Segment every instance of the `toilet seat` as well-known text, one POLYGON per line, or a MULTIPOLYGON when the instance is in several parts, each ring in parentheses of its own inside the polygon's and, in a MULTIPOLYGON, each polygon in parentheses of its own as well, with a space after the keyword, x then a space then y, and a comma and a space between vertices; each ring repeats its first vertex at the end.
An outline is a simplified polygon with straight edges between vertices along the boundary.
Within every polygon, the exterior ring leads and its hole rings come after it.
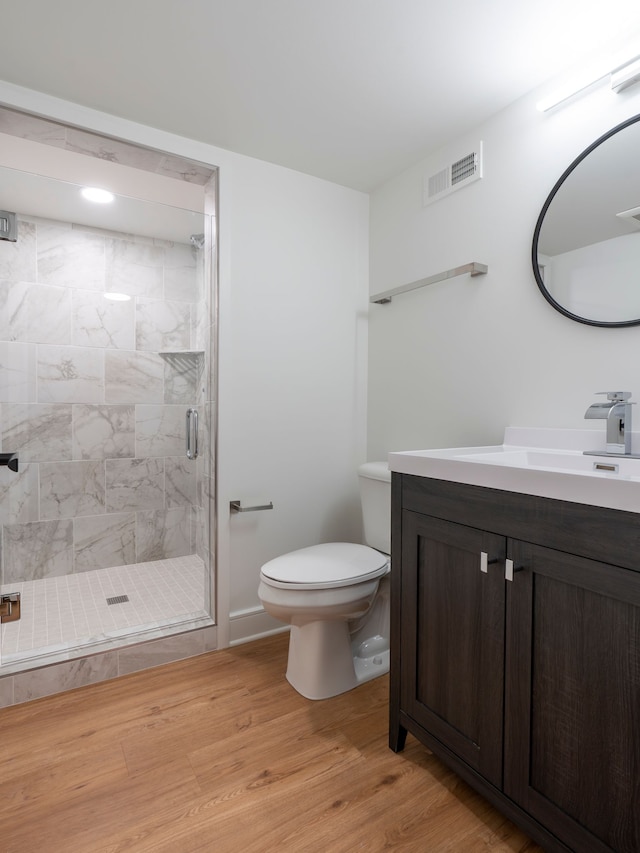
POLYGON ((261 570, 261 578, 268 585, 278 588, 295 589, 323 589, 347 586, 381 577, 389 572, 389 556, 367 546, 351 543, 324 543, 284 554, 264 564, 261 570))

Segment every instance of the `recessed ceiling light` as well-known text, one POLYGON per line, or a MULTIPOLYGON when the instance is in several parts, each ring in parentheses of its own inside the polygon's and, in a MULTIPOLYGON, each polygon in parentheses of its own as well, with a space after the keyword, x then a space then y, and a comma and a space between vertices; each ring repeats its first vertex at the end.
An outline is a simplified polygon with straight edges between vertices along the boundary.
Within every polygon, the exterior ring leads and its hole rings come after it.
POLYGON ((86 187, 81 190, 81 193, 85 199, 97 203, 109 203, 114 201, 115 196, 110 192, 103 189, 92 187, 86 187))

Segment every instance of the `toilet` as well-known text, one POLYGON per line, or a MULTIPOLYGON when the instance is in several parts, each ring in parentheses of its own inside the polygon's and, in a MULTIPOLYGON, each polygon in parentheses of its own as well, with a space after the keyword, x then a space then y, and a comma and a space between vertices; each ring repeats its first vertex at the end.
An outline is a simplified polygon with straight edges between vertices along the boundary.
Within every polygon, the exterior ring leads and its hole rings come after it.
POLYGON ((291 625, 286 679, 304 697, 315 700, 330 698, 389 671, 389 604, 391 475, 386 462, 370 462, 360 466, 358 470, 366 545, 342 542, 325 543, 304 548, 280 556, 262 565, 258 594, 265 611, 277 619, 291 625))

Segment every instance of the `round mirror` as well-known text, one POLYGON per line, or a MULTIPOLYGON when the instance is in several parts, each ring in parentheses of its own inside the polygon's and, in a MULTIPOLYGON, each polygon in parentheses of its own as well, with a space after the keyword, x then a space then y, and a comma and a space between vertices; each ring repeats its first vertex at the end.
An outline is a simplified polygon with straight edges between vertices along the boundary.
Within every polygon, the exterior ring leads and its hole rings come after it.
POLYGON ((573 320, 591 325, 613 327, 640 324, 640 114, 617 126, 590 145, 567 169, 553 188, 542 209, 535 228, 532 250, 533 271, 540 290, 553 307, 573 320))

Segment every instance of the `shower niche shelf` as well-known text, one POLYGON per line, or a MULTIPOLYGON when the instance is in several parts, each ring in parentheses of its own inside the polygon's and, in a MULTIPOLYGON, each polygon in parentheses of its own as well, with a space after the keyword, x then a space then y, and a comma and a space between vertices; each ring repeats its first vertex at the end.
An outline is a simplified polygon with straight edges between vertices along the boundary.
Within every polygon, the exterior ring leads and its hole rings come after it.
POLYGON ((203 350, 176 350, 174 351, 160 351, 159 355, 169 363, 175 369, 185 371, 201 373, 204 368, 204 356, 205 354, 203 350))

